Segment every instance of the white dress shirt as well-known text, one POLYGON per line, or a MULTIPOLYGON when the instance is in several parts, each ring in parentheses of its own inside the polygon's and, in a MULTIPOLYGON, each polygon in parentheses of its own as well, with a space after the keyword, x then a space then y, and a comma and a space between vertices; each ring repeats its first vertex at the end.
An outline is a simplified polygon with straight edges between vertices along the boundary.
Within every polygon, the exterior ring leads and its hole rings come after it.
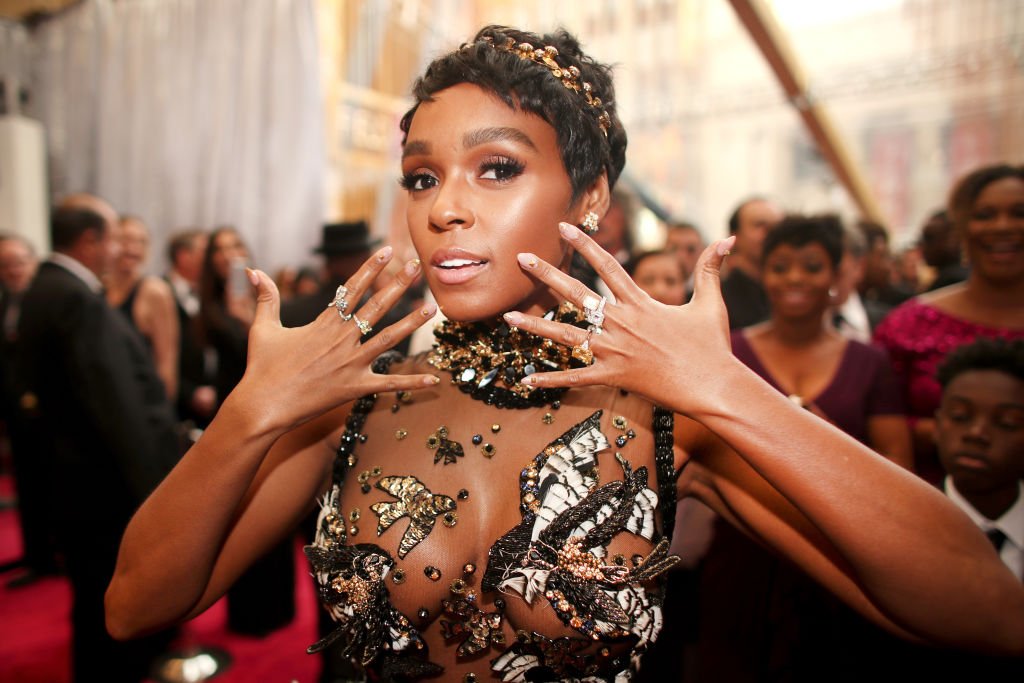
POLYGON ((99 279, 92 271, 80 262, 70 256, 54 251, 47 260, 67 270, 84 282, 94 293, 101 293, 103 288, 102 282, 99 279))
POLYGON ((1019 482, 1018 496, 1014 504, 998 520, 990 520, 975 509, 956 489, 951 477, 947 476, 944 483, 944 489, 947 496, 970 517, 973 522, 985 533, 993 529, 999 529, 1006 537, 1000 552, 1000 558, 1018 578, 1024 580, 1024 482, 1019 482))

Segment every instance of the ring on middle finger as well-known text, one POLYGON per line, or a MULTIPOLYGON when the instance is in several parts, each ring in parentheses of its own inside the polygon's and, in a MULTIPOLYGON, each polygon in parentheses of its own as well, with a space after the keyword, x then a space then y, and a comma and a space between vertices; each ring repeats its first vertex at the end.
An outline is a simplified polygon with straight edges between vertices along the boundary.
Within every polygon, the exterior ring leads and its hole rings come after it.
POLYGON ((593 353, 590 347, 591 338, 594 333, 594 326, 591 326, 588 330, 587 338, 579 345, 572 347, 571 356, 576 359, 587 365, 591 364, 593 360, 593 353))
POLYGON ((606 297, 598 298, 588 294, 584 298, 582 303, 584 318, 590 325, 596 328, 600 328, 605 318, 604 309, 606 302, 606 297))

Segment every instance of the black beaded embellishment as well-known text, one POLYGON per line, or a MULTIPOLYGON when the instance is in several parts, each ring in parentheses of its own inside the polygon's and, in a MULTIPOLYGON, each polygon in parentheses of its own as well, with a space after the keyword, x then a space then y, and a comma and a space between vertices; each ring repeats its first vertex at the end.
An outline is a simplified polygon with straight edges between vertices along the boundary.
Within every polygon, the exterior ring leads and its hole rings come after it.
MULTIPOLYGON (((336 458, 333 465, 332 480, 334 484, 341 486, 344 482, 348 468, 354 467, 357 461, 354 451, 356 444, 364 441, 362 431, 367 416, 372 409, 377 399, 376 393, 356 399, 350 414, 346 419, 346 427, 340 439, 336 458)), ((376 358, 371 365, 373 371, 378 374, 387 374, 390 366, 402 356, 391 351, 376 358)), ((364 482, 364 493, 369 492, 369 486, 364 482)))
MULTIPOLYGON (((493 322, 458 323, 447 321, 435 331, 434 350, 429 360, 432 366, 452 373, 452 383, 475 399, 500 408, 521 409, 551 405, 565 393, 566 388, 539 388, 521 384, 520 379, 536 372, 580 368, 586 365, 571 356, 571 349, 544 338, 510 326, 503 319, 493 322)), ((584 328, 586 323, 578 309, 567 301, 556 310, 551 311, 544 317, 584 328)))
POLYGON ((678 478, 682 471, 676 472, 674 466, 674 415, 671 411, 656 406, 654 410, 653 427, 655 471, 658 488, 659 506, 661 510, 663 537, 671 539, 674 530, 677 495, 676 487, 678 478))

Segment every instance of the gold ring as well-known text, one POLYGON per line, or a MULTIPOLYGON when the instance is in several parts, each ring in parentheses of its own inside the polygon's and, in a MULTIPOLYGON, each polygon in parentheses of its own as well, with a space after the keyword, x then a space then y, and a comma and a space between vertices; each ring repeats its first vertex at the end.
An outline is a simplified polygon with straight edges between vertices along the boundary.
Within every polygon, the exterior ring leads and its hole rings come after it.
POLYGON ((590 365, 593 361, 593 353, 590 346, 591 337, 593 333, 593 329, 589 329, 586 339, 579 345, 572 347, 571 354, 574 359, 578 360, 586 365, 590 365))
POLYGON ((372 331, 372 327, 367 321, 359 319, 358 317, 353 314, 352 319, 354 320, 357 327, 363 336, 370 334, 372 331))

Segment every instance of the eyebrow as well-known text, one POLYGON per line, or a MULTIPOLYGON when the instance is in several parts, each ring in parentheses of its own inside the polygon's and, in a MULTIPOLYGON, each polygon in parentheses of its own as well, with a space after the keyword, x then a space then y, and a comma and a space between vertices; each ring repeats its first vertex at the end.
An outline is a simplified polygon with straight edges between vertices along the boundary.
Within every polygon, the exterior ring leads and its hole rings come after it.
MULTIPOLYGON (((500 141, 513 141, 527 146, 536 151, 537 147, 530 137, 520 130, 513 127, 490 127, 472 130, 463 135, 463 147, 468 149, 491 142, 500 141)), ((430 143, 424 140, 407 141, 403 148, 402 158, 418 155, 427 155, 431 153, 432 147, 430 143)))
POLYGON ((537 149, 531 138, 517 128, 509 127, 491 127, 473 130, 466 133, 463 137, 463 147, 470 148, 491 142, 508 140, 526 145, 535 150, 537 149))

